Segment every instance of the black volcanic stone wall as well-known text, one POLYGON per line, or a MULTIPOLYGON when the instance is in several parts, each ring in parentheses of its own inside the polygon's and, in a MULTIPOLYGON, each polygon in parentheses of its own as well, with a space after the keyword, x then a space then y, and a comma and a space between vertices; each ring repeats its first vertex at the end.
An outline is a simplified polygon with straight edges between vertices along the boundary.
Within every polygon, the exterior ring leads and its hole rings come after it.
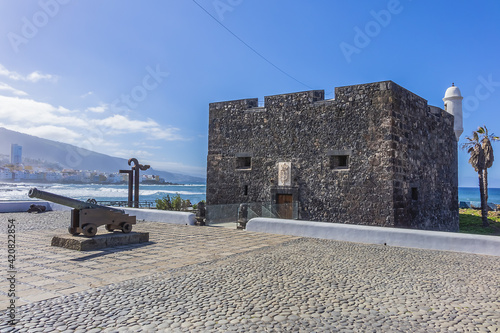
POLYGON ((395 219, 397 226, 434 230, 453 231, 458 231, 458 195, 457 144, 453 128, 453 116, 438 108, 429 106, 425 100, 398 86, 394 85, 395 95, 393 111, 393 122, 391 128, 391 141, 394 148, 394 197, 395 219), (416 189, 418 200, 412 200, 412 187, 416 189))
POLYGON ((298 218, 304 220, 456 231, 458 227, 457 148, 453 130, 453 117, 439 108, 429 107, 425 100, 390 81, 335 88, 335 100, 324 100, 324 92, 320 90, 265 97, 265 107, 258 107, 257 99, 248 99, 210 104, 209 141, 207 164, 207 204, 212 205, 275 201, 274 193, 294 193, 294 199, 299 202, 298 218), (278 187, 278 162, 292 162, 292 183, 290 187, 278 187), (349 169, 330 169, 330 154, 350 152, 349 169), (237 169, 237 158, 244 156, 251 157, 251 169, 237 169))

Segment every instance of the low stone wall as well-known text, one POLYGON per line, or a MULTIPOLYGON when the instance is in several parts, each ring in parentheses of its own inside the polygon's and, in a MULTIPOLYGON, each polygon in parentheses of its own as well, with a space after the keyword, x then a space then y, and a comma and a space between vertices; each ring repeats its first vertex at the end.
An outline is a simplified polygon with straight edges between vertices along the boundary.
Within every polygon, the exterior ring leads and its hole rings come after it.
POLYGON ((295 220, 263 218, 254 218, 247 223, 246 230, 250 231, 326 239, 393 246, 425 249, 451 251, 500 256, 500 237, 447 232, 368 226, 295 220))
POLYGON ((82 235, 60 235, 52 237, 51 246, 61 247, 72 250, 81 251, 88 251, 115 247, 125 245, 135 244, 149 242, 149 232, 132 232, 128 233, 115 232, 111 233, 108 233, 97 235, 91 238, 88 238, 82 235))

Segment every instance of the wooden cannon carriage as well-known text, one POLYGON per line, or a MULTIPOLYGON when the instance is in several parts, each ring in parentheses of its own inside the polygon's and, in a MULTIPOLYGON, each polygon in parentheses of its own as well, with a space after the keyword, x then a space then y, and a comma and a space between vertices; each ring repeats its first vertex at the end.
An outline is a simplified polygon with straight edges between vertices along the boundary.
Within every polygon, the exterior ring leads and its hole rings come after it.
POLYGON ((129 233, 132 229, 132 225, 136 223, 136 217, 127 215, 123 210, 99 205, 93 203, 85 202, 55 194, 39 190, 35 188, 31 188, 28 194, 30 198, 36 198, 49 201, 73 208, 71 214, 71 223, 68 229, 70 234, 75 235, 82 233, 87 237, 93 237, 97 232, 99 226, 104 225, 107 231, 121 230, 124 233, 129 233))

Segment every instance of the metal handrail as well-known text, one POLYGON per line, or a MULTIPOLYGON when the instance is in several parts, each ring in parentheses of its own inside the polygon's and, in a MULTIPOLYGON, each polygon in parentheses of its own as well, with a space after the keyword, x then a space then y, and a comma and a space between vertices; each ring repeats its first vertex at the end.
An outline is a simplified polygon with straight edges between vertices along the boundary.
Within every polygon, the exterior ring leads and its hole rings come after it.
MULTIPOLYGON (((134 205, 134 201, 124 201, 111 200, 107 201, 97 201, 99 205, 117 207, 133 207, 134 205)), ((138 208, 147 208, 151 209, 156 207, 156 203, 153 201, 139 201, 138 208)))

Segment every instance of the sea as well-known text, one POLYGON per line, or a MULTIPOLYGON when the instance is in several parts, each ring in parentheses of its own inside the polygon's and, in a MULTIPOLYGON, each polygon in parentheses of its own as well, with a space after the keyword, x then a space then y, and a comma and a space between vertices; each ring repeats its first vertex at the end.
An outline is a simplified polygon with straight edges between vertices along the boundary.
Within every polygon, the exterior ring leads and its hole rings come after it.
MULTIPOLYGON (((33 183, 0 183, 0 201, 4 201, 35 200, 28 197, 29 188, 35 187, 41 190, 65 196, 84 201, 88 199, 94 199, 98 201, 127 201, 128 185, 94 184, 54 184, 41 183, 37 184, 33 183)), ((188 199, 194 204, 206 199, 206 184, 200 184, 170 185, 152 184, 140 184, 140 201, 149 201, 153 202, 168 195, 172 196, 178 194, 184 199, 188 199)), ((469 202, 479 207, 480 203, 479 188, 459 187, 459 201, 469 202)), ((488 188, 489 202, 497 204, 500 204, 500 188, 488 188)))
MULTIPOLYGON (((83 201, 90 199, 94 199, 97 201, 126 201, 128 197, 128 185, 100 184, 69 184, 47 183, 0 183, 0 201, 36 200, 28 197, 29 189, 35 187, 40 190, 64 196, 83 201)), ((153 202, 168 195, 171 197, 178 194, 184 199, 189 199, 192 204, 196 204, 202 200, 206 200, 206 184, 200 184, 171 185, 155 184, 140 184, 139 200, 153 202)))
MULTIPOLYGON (((469 202, 476 206, 480 206, 480 195, 479 188, 465 187, 459 187, 459 201, 469 202)), ((500 204, 500 188, 492 188, 488 187, 488 203, 500 204)))

